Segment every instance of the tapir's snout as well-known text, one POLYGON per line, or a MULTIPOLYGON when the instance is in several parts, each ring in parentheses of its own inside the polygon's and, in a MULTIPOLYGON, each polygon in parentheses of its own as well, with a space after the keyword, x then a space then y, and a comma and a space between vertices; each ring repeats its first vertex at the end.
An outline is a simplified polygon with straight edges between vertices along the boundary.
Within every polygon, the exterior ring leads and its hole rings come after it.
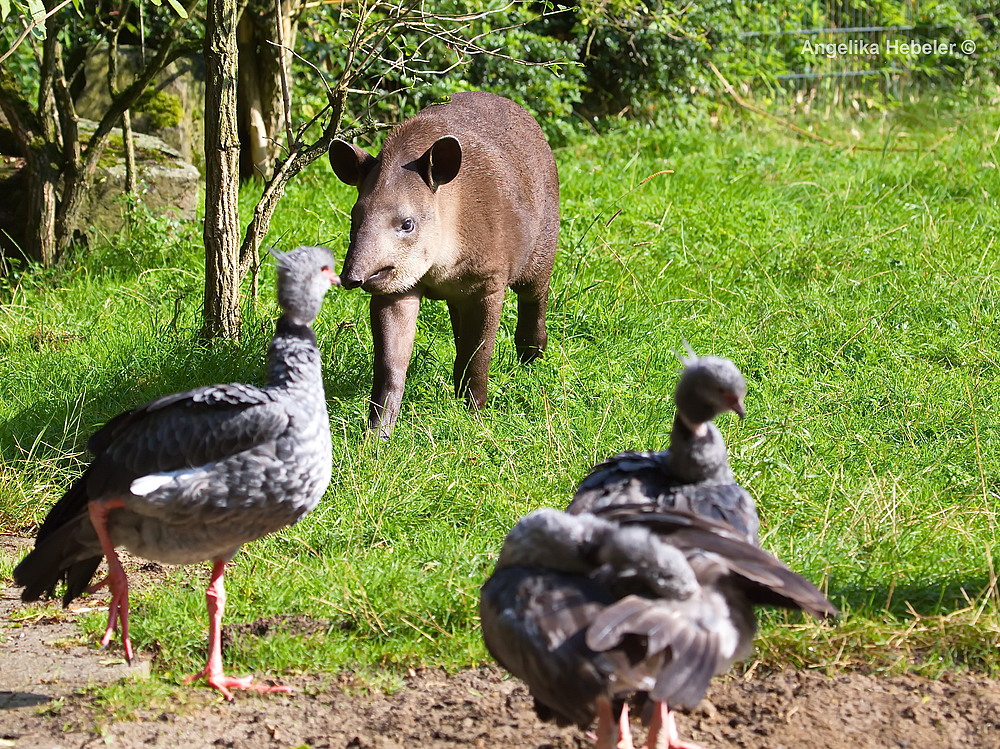
POLYGON ((352 246, 345 257, 343 267, 340 276, 343 288, 348 289, 360 288, 368 276, 362 263, 357 262, 357 253, 354 247, 352 246))
POLYGON ((379 283, 387 280, 396 269, 396 265, 385 265, 373 268, 367 263, 358 262, 357 256, 349 253, 345 260, 344 266, 340 277, 343 288, 348 289, 353 289, 361 287, 370 292, 378 289, 379 283))

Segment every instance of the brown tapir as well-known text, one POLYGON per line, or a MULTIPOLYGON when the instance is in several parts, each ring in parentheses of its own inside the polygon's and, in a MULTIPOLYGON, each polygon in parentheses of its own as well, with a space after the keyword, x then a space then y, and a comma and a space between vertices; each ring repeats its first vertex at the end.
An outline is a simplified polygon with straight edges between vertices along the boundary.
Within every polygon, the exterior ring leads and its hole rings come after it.
POLYGON ((416 321, 421 297, 446 300, 456 344, 454 375, 456 395, 464 395, 470 408, 479 409, 486 405, 488 369, 496 338, 505 288, 511 287, 519 299, 515 343, 520 362, 528 362, 541 355, 546 345, 545 314, 559 224, 558 177, 553 155, 538 124, 527 111, 505 98, 482 91, 453 94, 447 103, 431 105, 390 132, 377 158, 342 140, 334 140, 328 155, 337 178, 358 188, 358 199, 353 208, 350 241, 341 276, 344 288, 362 287, 371 294, 370 313, 374 345, 374 375, 368 426, 388 438, 397 419, 414 342, 416 321))

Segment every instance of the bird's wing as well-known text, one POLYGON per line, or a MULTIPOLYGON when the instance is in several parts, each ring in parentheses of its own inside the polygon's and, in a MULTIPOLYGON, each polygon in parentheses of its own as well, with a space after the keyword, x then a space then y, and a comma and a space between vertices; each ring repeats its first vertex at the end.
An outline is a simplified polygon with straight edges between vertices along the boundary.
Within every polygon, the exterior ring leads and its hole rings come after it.
POLYGON ((46 595, 51 596, 59 582, 65 578, 68 584, 64 604, 81 594, 88 585, 102 558, 95 533, 86 514, 88 500, 86 491, 87 473, 83 473, 49 512, 37 534, 34 549, 12 571, 15 584, 26 587, 22 594, 22 600, 31 601, 46 595))
POLYGON ((496 571, 482 587, 480 601, 480 615, 484 640, 488 650, 500 665, 526 683, 535 699, 550 710, 561 724, 587 725, 594 719, 594 700, 607 689, 608 680, 594 662, 594 654, 585 644, 585 630, 604 606, 614 600, 609 593, 585 578, 535 567, 510 567, 496 571))
POLYGON ((755 545, 759 545, 759 520, 754 499, 745 488, 734 482, 716 483, 709 482, 702 484, 680 487, 669 503, 658 500, 656 507, 661 510, 686 510, 696 515, 725 523, 733 527, 755 545))
POLYGON ((669 469, 669 452, 656 453, 652 452, 627 451, 615 455, 594 467, 588 475, 581 481, 566 511, 572 514, 591 512, 598 508, 621 504, 628 504, 652 501, 658 496, 677 490, 677 482, 671 480, 669 469))
POLYGON ((66 524, 75 521, 85 512, 89 501, 87 491, 87 483, 89 479, 89 469, 74 481, 63 495, 50 510, 46 516, 36 535, 36 546, 66 524))
POLYGON ((629 451, 614 456, 595 467, 579 486, 567 510, 571 514, 599 511, 613 506, 647 504, 653 509, 666 511, 681 510, 729 524, 754 543, 758 545, 759 521, 754 499, 743 487, 733 481, 728 473, 723 479, 692 484, 679 481, 670 470, 670 451, 652 452, 629 451))
POLYGON ((700 568, 712 566, 714 575, 735 577, 750 603, 800 609, 817 618, 837 617, 838 612, 822 592, 802 576, 794 572, 771 554, 750 543, 737 531, 728 525, 688 513, 676 511, 660 511, 641 506, 619 507, 597 513, 601 518, 627 525, 641 525, 668 539, 669 543, 683 552, 691 559, 700 555, 697 561, 700 568))
POLYGON ((728 662, 721 650, 720 627, 732 627, 713 611, 710 603, 699 596, 685 601, 666 601, 630 595, 603 610, 594 620, 587 631, 586 642, 594 651, 603 652, 619 647, 630 634, 643 650, 636 664, 641 670, 635 674, 622 673, 623 677, 644 677, 651 671, 655 674, 655 684, 650 691, 654 699, 687 708, 694 707, 704 696, 721 663, 728 666, 728 662))
POLYGON ((245 384, 227 384, 203 387, 158 398, 142 406, 114 417, 91 437, 87 445, 96 456, 89 471, 88 493, 92 499, 126 492, 137 477, 202 466, 274 440, 285 431, 289 423, 288 411, 266 390, 245 384))

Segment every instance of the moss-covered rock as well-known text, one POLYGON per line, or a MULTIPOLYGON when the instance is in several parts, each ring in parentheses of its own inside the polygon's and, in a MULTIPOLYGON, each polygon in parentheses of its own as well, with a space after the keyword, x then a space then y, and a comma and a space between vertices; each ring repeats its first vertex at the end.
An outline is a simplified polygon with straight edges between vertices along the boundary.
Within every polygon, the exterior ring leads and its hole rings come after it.
MULTIPOLYGON (((178 150, 184 159, 199 166, 202 162, 204 149, 203 142, 204 79, 203 61, 199 55, 189 55, 177 59, 160 74, 132 108, 132 126, 135 131, 155 135, 178 150)), ((101 47, 85 62, 82 87, 75 95, 76 110, 81 117, 98 120, 103 117, 111 100, 108 86, 107 47, 101 47)), ((118 48, 119 89, 131 84, 135 72, 142 68, 142 57, 140 48, 123 45, 118 48)))
POLYGON ((183 117, 184 113, 179 96, 160 90, 147 90, 139 99, 134 108, 138 112, 148 117, 151 128, 155 130, 178 126, 183 117))

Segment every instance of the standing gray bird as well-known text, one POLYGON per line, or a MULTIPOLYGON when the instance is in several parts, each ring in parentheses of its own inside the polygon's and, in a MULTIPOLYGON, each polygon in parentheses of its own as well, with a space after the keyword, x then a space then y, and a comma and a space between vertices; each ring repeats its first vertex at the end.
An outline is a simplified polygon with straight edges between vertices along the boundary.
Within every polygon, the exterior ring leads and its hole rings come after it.
POLYGON ((263 388, 242 384, 215 385, 161 397, 115 417, 89 439, 88 446, 95 459, 50 511, 37 534, 35 547, 13 571, 25 602, 53 595, 58 582, 65 580, 64 606, 84 592, 94 592, 107 585, 111 594, 108 623, 100 645, 106 646, 119 624, 126 659, 133 658, 128 629, 128 581, 115 549, 122 546, 136 556, 169 564, 214 563, 206 595, 209 618, 208 659, 205 668, 187 680, 202 678, 231 701, 233 689, 288 692, 287 688, 254 685, 251 678, 226 677, 222 669, 220 631, 225 600, 224 569, 242 545, 298 521, 318 503, 331 479, 331 439, 321 372, 321 356, 311 327, 331 286, 339 284, 331 251, 320 247, 302 247, 277 257, 278 301, 282 309, 268 353, 267 385, 263 388), (107 559, 109 574, 97 584, 90 585, 102 557, 107 559))
POLYGON ((622 504, 646 504, 659 509, 679 509, 728 523, 758 545, 759 522, 754 500, 746 490, 736 482, 730 468, 726 446, 719 430, 712 422, 716 416, 731 410, 743 419, 746 380, 731 360, 709 356, 697 357, 690 350, 674 396, 676 410, 668 450, 661 452, 628 451, 620 453, 597 465, 579 485, 567 511, 576 514, 622 504))
POLYGON ((646 693, 655 702, 647 744, 650 749, 695 747, 680 740, 668 704, 692 708, 703 698, 712 677, 750 653, 756 628, 754 605, 769 605, 802 610, 820 619, 838 614, 818 588, 727 525, 681 511, 657 511, 648 505, 620 506, 577 515, 546 508, 527 515, 508 533, 495 571, 481 589, 480 614, 485 644, 497 662, 528 685, 540 717, 585 728, 597 717, 596 747, 603 749, 632 747, 626 699, 637 693, 646 693))

